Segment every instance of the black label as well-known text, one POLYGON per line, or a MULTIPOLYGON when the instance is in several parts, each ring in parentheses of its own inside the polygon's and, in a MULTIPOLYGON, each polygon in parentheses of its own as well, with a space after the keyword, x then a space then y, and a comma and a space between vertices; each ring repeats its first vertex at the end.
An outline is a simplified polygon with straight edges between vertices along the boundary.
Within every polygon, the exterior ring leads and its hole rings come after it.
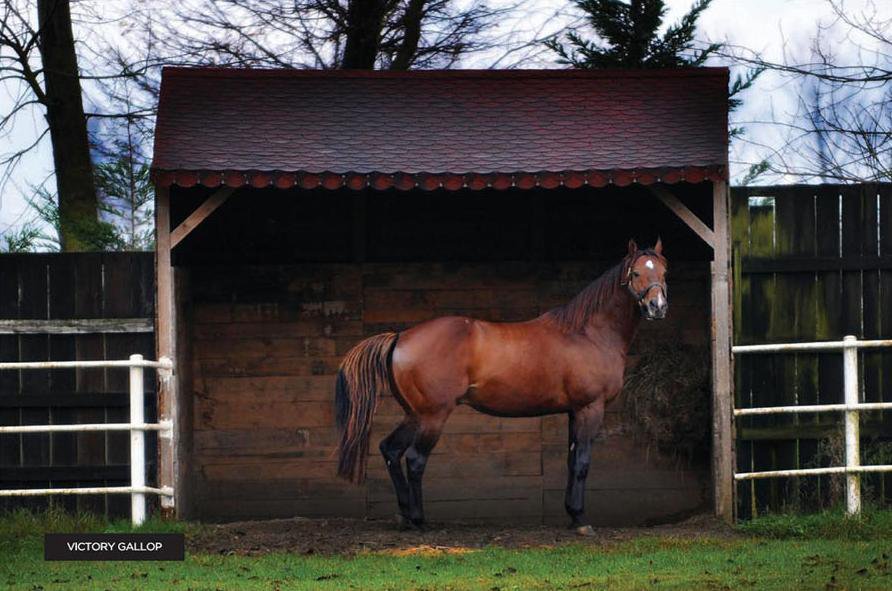
POLYGON ((101 534, 45 534, 44 555, 46 561, 99 561, 132 560, 184 560, 185 542, 183 534, 171 533, 101 534))

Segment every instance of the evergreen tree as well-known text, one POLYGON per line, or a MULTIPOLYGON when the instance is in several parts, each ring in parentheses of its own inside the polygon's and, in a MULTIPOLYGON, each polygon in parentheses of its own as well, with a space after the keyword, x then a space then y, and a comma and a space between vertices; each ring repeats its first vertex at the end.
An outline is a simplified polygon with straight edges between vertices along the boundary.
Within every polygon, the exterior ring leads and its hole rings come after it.
POLYGON ((569 31, 566 36, 567 45, 562 44, 557 38, 550 39, 546 44, 559 54, 561 63, 578 68, 590 69, 615 67, 622 68, 656 68, 694 66, 701 66, 711 54, 720 48, 721 44, 710 44, 704 48, 696 49, 694 41, 697 19, 713 0, 697 0, 679 22, 671 26, 661 35, 660 31, 667 9, 663 0, 574 0, 577 7, 585 13, 586 19, 596 35, 596 40, 585 39, 578 31, 569 31))

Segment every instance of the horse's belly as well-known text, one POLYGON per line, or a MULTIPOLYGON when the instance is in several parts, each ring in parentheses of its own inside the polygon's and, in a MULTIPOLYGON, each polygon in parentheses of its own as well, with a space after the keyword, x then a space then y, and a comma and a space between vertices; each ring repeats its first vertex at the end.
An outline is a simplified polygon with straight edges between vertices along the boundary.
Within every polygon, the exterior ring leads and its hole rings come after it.
POLYGON ((519 379, 515 378, 508 380, 491 379, 478 383, 473 383, 459 402, 470 406, 482 412, 502 416, 535 416, 569 411, 571 405, 567 397, 557 383, 549 383, 553 380, 519 379))

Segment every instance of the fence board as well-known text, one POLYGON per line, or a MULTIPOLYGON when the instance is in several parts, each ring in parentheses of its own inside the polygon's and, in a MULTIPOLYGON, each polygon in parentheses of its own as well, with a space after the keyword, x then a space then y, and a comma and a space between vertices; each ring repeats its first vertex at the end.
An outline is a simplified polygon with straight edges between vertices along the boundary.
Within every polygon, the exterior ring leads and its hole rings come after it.
MULTIPOLYGON (((75 317, 75 305, 74 288, 76 275, 73 260, 66 258, 51 258, 48 267, 49 311, 48 318, 53 319, 66 319, 75 317)), ((54 480, 52 485, 70 487, 77 486, 77 480, 65 480, 65 475, 57 474, 56 467, 77 465, 77 435, 73 433, 53 433, 51 437, 52 460, 49 465, 53 467, 52 476, 61 480, 54 480)), ((52 371, 49 396, 72 396, 76 388, 76 373, 74 369, 52 371)), ((74 336, 64 335, 50 335, 50 360, 76 360, 76 345, 74 336)), ((75 407, 49 405, 53 423, 70 424, 77 422, 77 411, 75 407)), ((52 499, 53 504, 61 507, 68 511, 75 511, 77 507, 77 499, 72 496, 60 496, 52 499)), ((22 398, 31 399, 38 396, 48 396, 40 392, 25 391, 22 398)))
MULTIPOLYGON (((19 313, 22 318, 39 318, 44 319, 48 317, 48 303, 46 295, 48 287, 46 257, 40 256, 37 264, 21 266, 19 270, 19 313)), ((50 464, 50 434, 22 434, 22 466, 42 466, 50 464)), ((19 339, 19 355, 23 360, 43 361, 49 359, 49 346, 48 337, 44 335, 21 335, 19 339)), ((19 383, 19 395, 26 391, 49 391, 49 372, 21 372, 19 383)), ((50 419, 49 408, 26 408, 21 410, 21 424, 48 424, 50 419)), ((48 506, 48 498, 35 497, 28 500, 25 505, 32 509, 42 509, 48 506)), ((45 486, 49 482, 45 482, 40 485, 45 486)))
MULTIPOLYGON (((0 316, 7 318, 18 318, 18 259, 7 257, 0 257, 0 316)), ((20 467, 21 434, 0 435, 0 466, 20 467)), ((0 361, 19 361, 18 344, 18 337, 0 334, 0 361)), ((0 372, 0 395, 17 397, 19 392, 19 372, 0 372)), ((11 409, 0 409, 0 421, 5 425, 20 425, 20 408, 11 409)), ((6 509, 15 505, 13 500, 5 498, 0 500, 0 509, 6 509)), ((18 487, 18 482, 12 482, 8 488, 18 487)))
MULTIPOLYGON (((731 229, 733 270, 734 325, 738 330, 738 339, 742 342, 750 342, 752 337, 750 324, 742 321, 751 317, 752 289, 750 276, 743 274, 742 260, 750 255, 750 233, 749 196, 742 192, 732 192, 731 197, 731 229)), ((752 406, 752 358, 744 356, 735 360, 735 407, 740 408, 752 406)), ((754 481, 737 482, 736 512, 739 517, 748 518, 752 516, 754 497, 754 481)), ((736 448, 736 464, 739 470, 753 471, 753 442, 738 440, 736 448)), ((754 421, 753 417, 743 417, 737 420, 738 433, 743 429, 752 427, 754 421)))

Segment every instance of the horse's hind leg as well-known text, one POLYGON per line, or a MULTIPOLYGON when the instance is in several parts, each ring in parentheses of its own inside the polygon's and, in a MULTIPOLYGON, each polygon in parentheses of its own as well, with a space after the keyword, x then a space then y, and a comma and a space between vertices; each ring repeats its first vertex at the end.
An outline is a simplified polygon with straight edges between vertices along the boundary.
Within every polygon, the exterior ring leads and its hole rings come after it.
POLYGON ((410 518, 413 525, 420 528, 425 522, 423 507, 422 480, 428 459, 440 436, 445 421, 448 416, 448 412, 436 417, 423 418, 413 444, 406 454, 410 500, 410 518))
POLYGON ((578 533, 585 535, 593 535, 593 530, 585 519, 584 510, 585 486, 591 460, 591 452, 592 440, 600 428, 603 420, 604 410, 603 402, 595 402, 579 410, 570 413, 569 430, 568 473, 568 482, 565 497, 565 508, 571 519, 571 527, 575 527, 578 533))
POLYGON ((409 487, 401 465, 401 461, 404 454, 414 441, 418 425, 416 418, 408 416, 381 442, 379 448, 383 456, 396 493, 399 510, 397 518, 399 527, 407 527, 410 523, 410 504, 409 487))

